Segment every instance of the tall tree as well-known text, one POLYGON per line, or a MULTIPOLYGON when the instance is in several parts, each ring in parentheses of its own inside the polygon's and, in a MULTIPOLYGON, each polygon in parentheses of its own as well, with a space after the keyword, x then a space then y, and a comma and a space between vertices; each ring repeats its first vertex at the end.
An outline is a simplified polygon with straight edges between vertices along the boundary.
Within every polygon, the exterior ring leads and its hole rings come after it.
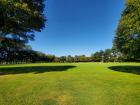
POLYGON ((139 54, 140 48, 140 0, 126 0, 126 4, 125 8, 123 12, 120 20, 116 31, 116 35, 114 41, 114 48, 115 48, 121 52, 130 59, 138 59, 136 58, 140 59, 140 52, 139 54))
MULTIPOLYGON (((34 32, 37 31, 41 31, 41 29, 45 27, 45 17, 43 13, 44 7, 44 0, 0 0, 0 44, 2 44, 2 42, 6 41, 6 44, 8 41, 11 45, 11 41, 16 43, 19 44, 24 44, 30 40, 33 40, 34 38, 34 32)), ((13 45, 16 46, 16 44, 13 45)))

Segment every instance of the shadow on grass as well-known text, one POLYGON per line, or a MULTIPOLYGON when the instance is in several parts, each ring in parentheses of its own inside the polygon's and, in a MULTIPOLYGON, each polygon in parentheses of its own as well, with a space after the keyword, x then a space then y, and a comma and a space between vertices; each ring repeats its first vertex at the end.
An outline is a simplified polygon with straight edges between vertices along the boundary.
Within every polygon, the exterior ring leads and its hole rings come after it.
POLYGON ((49 72, 50 72, 65 71, 72 68, 77 67, 75 66, 27 66, 23 67, 14 67, 0 68, 0 75, 16 74, 29 73, 36 73, 34 74, 49 72))
POLYGON ((140 66, 112 66, 108 68, 115 71, 124 72, 131 73, 135 74, 140 75, 140 66))

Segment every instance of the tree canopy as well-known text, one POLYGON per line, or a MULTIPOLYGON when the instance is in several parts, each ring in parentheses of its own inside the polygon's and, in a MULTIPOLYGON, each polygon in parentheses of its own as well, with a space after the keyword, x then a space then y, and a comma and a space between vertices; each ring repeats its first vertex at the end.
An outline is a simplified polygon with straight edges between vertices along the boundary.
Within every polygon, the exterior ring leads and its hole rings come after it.
POLYGON ((126 4, 125 9, 124 9, 120 20, 116 31, 116 35, 114 41, 114 48, 115 48, 121 52, 126 56, 127 56, 127 58, 135 59, 139 59, 140 57, 140 52, 139 54, 140 48, 140 0, 126 0, 126 4))
POLYGON ((4 42, 12 44, 14 42, 15 42, 14 45, 15 46, 18 44, 24 44, 28 42, 29 40, 33 40, 34 38, 34 32, 37 31, 41 31, 45 26, 45 21, 46 21, 45 17, 43 13, 44 9, 44 0, 0 0, 0 44, 3 44, 4 42))

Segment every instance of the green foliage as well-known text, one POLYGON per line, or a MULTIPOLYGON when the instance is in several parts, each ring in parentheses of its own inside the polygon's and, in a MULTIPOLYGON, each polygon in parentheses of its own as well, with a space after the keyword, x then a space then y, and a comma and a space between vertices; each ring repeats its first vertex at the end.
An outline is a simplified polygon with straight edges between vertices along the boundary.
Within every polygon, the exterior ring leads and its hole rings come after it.
POLYGON ((66 59, 67 62, 74 62, 74 58, 70 55, 68 55, 66 59))
POLYGON ((33 62, 31 63, 40 62, 54 62, 55 58, 55 57, 54 55, 50 55, 37 51, 32 50, 31 46, 27 45, 29 46, 25 45, 27 46, 20 48, 22 49, 17 48, 19 49, 13 49, 9 48, 11 49, 9 50, 2 48, 1 47, 0 54, 0 64, 8 64, 23 63, 28 63, 33 62))
POLYGON ((66 56, 57 57, 55 58, 55 62, 62 62, 60 63, 68 62, 72 62, 70 63, 75 62, 91 62, 91 61, 90 57, 88 57, 84 55, 78 55, 80 56, 76 55, 74 57, 70 55, 66 56))
MULTIPOLYGON (((37 31, 41 31, 41 29, 45 27, 45 21, 46 21, 43 13, 44 7, 44 0, 0 0, 0 42, 2 45, 2 41, 5 41, 10 38, 10 40, 8 40, 8 42, 15 41, 15 43, 16 43, 20 42, 24 44, 25 43, 29 41, 27 40, 33 40, 34 38, 34 32, 37 31)), ((16 44, 13 45, 16 46, 16 44)))
POLYGON ((104 53, 101 49, 99 52, 95 52, 95 53, 91 55, 92 61, 99 62, 101 62, 104 55, 104 53))
POLYGON ((70 56, 72 55, 64 56, 57 57, 54 55, 46 54, 41 52, 32 50, 31 46, 27 45, 23 47, 19 49, 19 48, 17 49, 13 48, 13 49, 11 48, 8 50, 4 48, 1 48, 0 53, 0 62, 1 64, 6 63, 21 63, 38 62, 58 62, 62 63, 69 62, 71 63, 76 62, 124 62, 131 61, 133 60, 129 59, 121 53, 114 49, 111 49, 101 50, 90 55, 92 56, 88 57, 85 55, 80 55, 70 56))
POLYGON ((128 59, 124 58, 124 57, 121 53, 114 49, 104 49, 106 50, 101 50, 92 54, 91 55, 90 59, 92 60, 90 61, 97 62, 119 62, 128 61, 128 59))
POLYGON ((115 48, 124 54, 127 58, 128 59, 139 60, 140 58, 140 52, 139 54, 140 48, 140 0, 126 0, 126 6, 122 14, 122 16, 119 22, 118 27, 116 31, 116 35, 114 41, 114 48, 115 48))

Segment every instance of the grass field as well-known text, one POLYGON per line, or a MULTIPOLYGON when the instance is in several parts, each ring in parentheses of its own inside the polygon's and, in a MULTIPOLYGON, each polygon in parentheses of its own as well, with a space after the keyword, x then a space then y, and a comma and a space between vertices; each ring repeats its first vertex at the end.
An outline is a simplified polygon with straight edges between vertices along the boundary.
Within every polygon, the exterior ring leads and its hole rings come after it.
POLYGON ((0 105, 140 105, 140 63, 66 63, 62 64, 56 63, 46 63, 42 64, 26 64, 16 65, 0 66, 0 105))

